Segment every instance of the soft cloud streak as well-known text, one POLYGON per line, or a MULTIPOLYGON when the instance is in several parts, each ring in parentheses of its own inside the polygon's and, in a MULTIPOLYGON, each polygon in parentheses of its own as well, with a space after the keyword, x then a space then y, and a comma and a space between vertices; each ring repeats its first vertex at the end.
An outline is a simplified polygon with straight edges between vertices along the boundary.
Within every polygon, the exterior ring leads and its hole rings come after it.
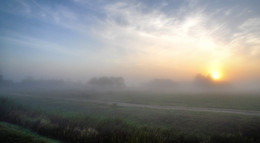
MULTIPOLYGON (((101 27, 96 28, 96 33, 105 41, 106 45, 112 49, 114 54, 117 50, 121 54, 120 50, 126 51, 128 55, 125 56, 132 66, 133 60, 136 66, 137 65, 145 66, 145 68, 162 68, 166 71, 177 70, 181 71, 187 68, 187 70, 199 70, 208 64, 224 60, 230 56, 229 52, 221 42, 215 41, 213 33, 220 27, 217 23, 213 29, 207 29, 206 25, 208 20, 210 20, 204 12, 200 10, 196 12, 190 13, 181 17, 175 17, 169 16, 164 13, 157 10, 150 11, 149 13, 143 13, 141 4, 134 5, 120 2, 105 7, 108 16, 106 20, 101 23, 101 27), (197 64, 197 69, 193 69, 192 65, 197 64)), ((159 74, 154 76, 160 76, 159 74)))

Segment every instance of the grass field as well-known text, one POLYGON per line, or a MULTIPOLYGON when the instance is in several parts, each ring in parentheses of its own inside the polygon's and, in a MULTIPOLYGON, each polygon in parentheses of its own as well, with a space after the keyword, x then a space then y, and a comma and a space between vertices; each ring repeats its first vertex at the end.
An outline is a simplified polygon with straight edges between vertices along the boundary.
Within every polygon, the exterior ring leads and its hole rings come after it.
POLYGON ((249 116, 237 114, 225 113, 218 113, 195 111, 171 110, 142 108, 138 107, 126 107, 115 104, 103 104, 106 102, 122 102, 140 104, 177 106, 200 107, 207 107, 234 109, 241 109, 247 111, 259 111, 259 96, 255 95, 196 95, 166 94, 162 95, 154 94, 140 93, 132 92, 122 93, 98 93, 82 91, 65 91, 61 92, 55 91, 51 92, 47 91, 35 92, 1 93, 1 120, 22 126, 36 132, 41 135, 59 140, 65 142, 210 142, 235 142, 259 142, 260 138, 259 134, 260 130, 260 116, 249 116), (85 102, 88 100, 98 100, 104 102, 85 102))
POLYGON ((49 138, 43 137, 29 130, 22 127, 5 122, 0 122, 0 142, 3 143, 39 143, 58 143, 60 142, 49 138))

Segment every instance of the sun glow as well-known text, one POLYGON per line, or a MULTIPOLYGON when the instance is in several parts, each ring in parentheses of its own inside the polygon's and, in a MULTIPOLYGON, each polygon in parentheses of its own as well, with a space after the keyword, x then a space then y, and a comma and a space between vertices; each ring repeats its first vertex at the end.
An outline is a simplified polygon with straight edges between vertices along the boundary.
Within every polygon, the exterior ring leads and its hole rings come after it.
POLYGON ((221 78, 221 74, 218 72, 213 72, 212 71, 211 76, 214 80, 219 80, 221 78))

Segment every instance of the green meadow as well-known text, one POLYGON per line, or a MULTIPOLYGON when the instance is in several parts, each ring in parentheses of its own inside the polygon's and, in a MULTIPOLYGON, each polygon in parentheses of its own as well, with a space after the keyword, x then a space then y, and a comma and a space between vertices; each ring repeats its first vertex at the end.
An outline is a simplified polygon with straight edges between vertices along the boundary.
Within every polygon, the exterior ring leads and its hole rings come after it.
POLYGON ((30 143, 59 143, 59 141, 48 138, 41 136, 34 132, 20 126, 19 126, 5 122, 0 122, 0 142, 3 143, 30 143))
POLYGON ((121 106, 121 103, 127 103, 137 105, 174 106, 240 110, 247 112, 253 111, 259 113, 259 96, 254 94, 244 95, 215 95, 197 94, 199 95, 183 94, 153 94, 137 92, 114 92, 100 93, 89 91, 32 91, 30 92, 9 92, 2 93, 0 98, 1 124, 1 136, 10 139, 10 143, 14 140, 21 140, 21 142, 46 142, 56 142, 53 140, 48 140, 47 138, 55 139, 61 142, 76 143, 92 142, 131 143, 156 142, 160 143, 163 142, 168 143, 173 142, 180 143, 184 142, 191 143, 201 142, 208 143, 237 143, 241 142, 245 143, 250 142, 255 143, 260 141, 260 115, 244 115, 237 113, 228 113, 204 111, 198 111, 162 109, 156 109, 136 106, 121 106))

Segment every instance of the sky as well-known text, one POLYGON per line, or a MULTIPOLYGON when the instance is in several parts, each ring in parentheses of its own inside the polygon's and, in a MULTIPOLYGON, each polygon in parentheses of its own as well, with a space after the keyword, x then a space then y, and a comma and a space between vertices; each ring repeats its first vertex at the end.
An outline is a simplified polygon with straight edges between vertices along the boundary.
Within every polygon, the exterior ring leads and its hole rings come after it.
POLYGON ((260 0, 159 0, 88 0, 2 0, 0 6, 0 72, 5 78, 20 80, 29 76, 46 79, 59 79, 83 81, 92 77, 107 76, 121 76, 133 81, 139 81, 156 78, 166 78, 180 81, 193 79, 196 74, 209 75, 220 75, 220 79, 233 82, 246 81, 260 81, 260 0))

